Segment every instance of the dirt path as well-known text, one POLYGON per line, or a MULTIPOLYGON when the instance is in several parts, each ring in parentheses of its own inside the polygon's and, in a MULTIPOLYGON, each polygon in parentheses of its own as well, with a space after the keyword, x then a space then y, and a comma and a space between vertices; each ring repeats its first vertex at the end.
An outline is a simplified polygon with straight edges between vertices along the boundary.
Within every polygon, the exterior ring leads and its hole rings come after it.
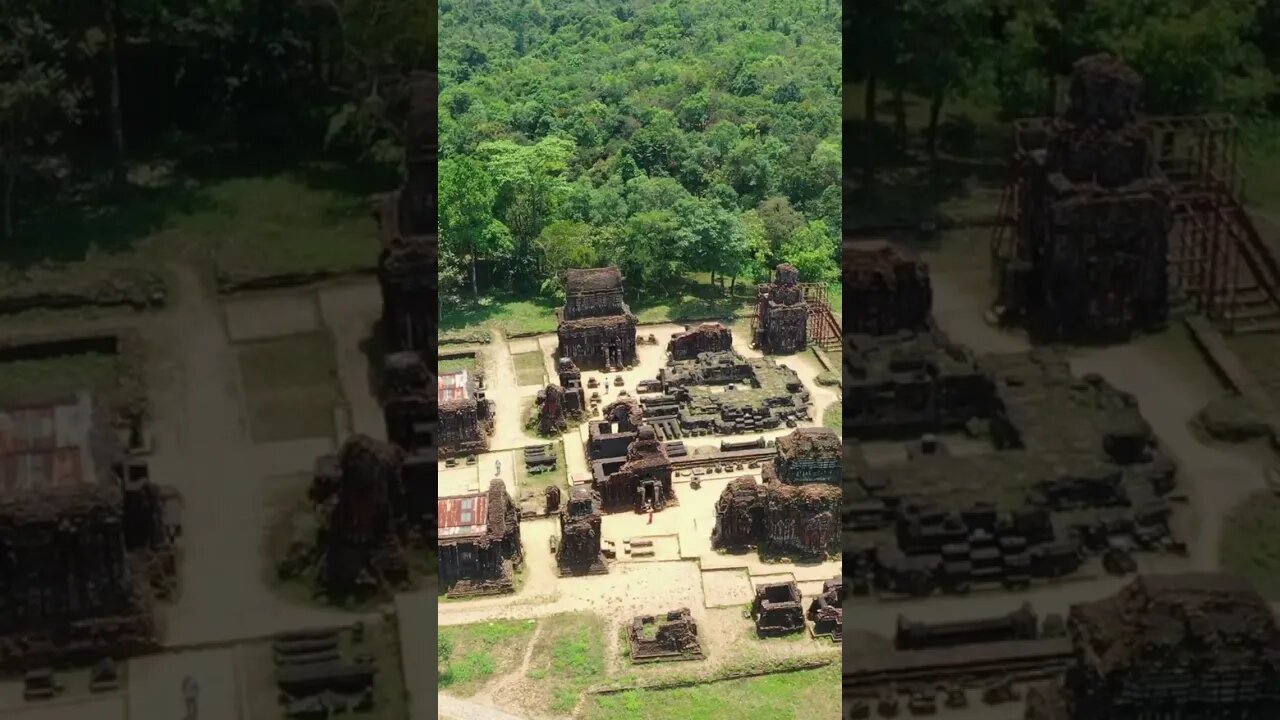
POLYGON ((439 717, 449 720, 525 720, 525 718, 494 708, 442 694, 438 694, 439 709, 439 717))
MULTIPOLYGON (((541 443, 539 439, 524 432, 522 415, 528 394, 518 385, 508 341, 498 330, 492 330, 493 339, 487 352, 488 368, 485 378, 485 388, 486 398, 495 401, 495 414, 494 433, 490 441, 490 448, 496 450, 517 448, 541 443)), ((536 393, 536 389, 530 388, 531 392, 536 393)))
POLYGON ((532 659, 535 646, 544 629, 544 623, 538 623, 523 653, 521 663, 519 667, 496 681, 490 689, 475 697, 475 701, 489 706, 508 705, 506 699, 512 697, 520 698, 521 694, 519 687, 527 678, 532 659))
POLYGON ((151 475, 162 483, 174 485, 185 498, 181 597, 168 613, 168 644, 179 645, 264 636, 287 629, 348 622, 351 615, 292 605, 278 598, 266 584, 264 485, 253 463, 253 445, 249 442, 236 354, 224 331, 221 309, 191 268, 174 265, 174 301, 162 317, 152 344, 171 349, 172 356, 161 377, 154 377, 151 388, 156 417, 157 447, 151 475))

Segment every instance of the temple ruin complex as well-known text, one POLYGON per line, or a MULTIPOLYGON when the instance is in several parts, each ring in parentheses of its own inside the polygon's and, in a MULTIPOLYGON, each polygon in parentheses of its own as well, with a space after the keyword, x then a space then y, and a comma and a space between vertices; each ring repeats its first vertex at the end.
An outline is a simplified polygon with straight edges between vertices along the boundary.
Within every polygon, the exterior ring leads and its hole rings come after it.
POLYGON ((565 305, 557 309, 558 357, 571 359, 580 368, 622 368, 636 364, 636 333, 637 319, 631 312, 623 298, 623 277, 617 267, 566 270, 564 281, 566 297, 565 305))
POLYGON ((657 616, 641 616, 633 619, 628 629, 627 638, 633 663, 691 660, 699 660, 705 658, 698 636, 698 628, 688 608, 682 608, 657 616))

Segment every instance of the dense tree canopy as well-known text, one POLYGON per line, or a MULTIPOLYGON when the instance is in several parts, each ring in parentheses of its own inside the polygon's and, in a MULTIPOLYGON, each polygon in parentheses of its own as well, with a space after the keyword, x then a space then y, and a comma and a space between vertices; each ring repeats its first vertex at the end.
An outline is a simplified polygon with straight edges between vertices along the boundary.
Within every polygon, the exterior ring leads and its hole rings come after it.
POLYGON ((841 164, 839 5, 828 0, 718 2, 714 0, 575 0, 555 3, 535 0, 454 1, 441 3, 441 149, 444 169, 467 163, 467 173, 441 172, 442 205, 452 179, 484 174, 498 188, 492 216, 510 232, 510 244, 494 243, 477 258, 467 238, 442 228, 443 281, 469 285, 470 259, 480 259, 489 287, 556 291, 558 283, 543 281, 578 263, 603 262, 620 264, 633 287, 651 294, 674 288, 688 271, 704 272, 728 285, 741 278, 760 279, 793 248, 805 255, 804 280, 825 281, 836 277, 841 164))

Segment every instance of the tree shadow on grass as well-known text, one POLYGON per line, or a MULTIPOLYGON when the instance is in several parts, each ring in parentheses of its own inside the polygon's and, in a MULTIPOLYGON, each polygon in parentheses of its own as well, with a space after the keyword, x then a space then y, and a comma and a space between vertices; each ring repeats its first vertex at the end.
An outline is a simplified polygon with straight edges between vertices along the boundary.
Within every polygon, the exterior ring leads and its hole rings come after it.
POLYGON ((857 139, 848 143, 845 159, 845 195, 843 224, 846 231, 874 233, 887 229, 917 226, 926 221, 983 219, 995 211, 989 198, 976 196, 976 190, 997 196, 1008 177, 1007 142, 994 135, 995 129, 979 132, 968 149, 958 154, 941 153, 932 163, 920 149, 905 151, 893 148, 892 136, 883 125, 876 129, 874 146, 891 148, 876 153, 876 181, 869 187, 864 183, 865 123, 861 121, 845 121, 844 136, 857 139))
POLYGON ((139 241, 163 229, 172 217, 212 209, 215 203, 197 187, 175 183, 161 188, 130 187, 120 195, 108 198, 104 191, 91 191, 80 197, 62 199, 45 203, 22 220, 11 239, 0 246, 0 262, 22 270, 42 262, 71 263, 86 260, 91 250, 112 253, 134 250, 139 241))

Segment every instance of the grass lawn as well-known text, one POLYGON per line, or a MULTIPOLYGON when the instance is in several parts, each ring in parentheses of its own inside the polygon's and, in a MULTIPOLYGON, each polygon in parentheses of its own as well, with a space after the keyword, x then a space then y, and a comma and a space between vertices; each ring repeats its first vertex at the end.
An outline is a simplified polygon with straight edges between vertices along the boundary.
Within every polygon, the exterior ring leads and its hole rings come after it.
POLYGON ((518 385, 525 386, 544 386, 546 382, 546 374, 542 351, 535 351, 513 354, 512 358, 518 385))
POLYGON ((234 178, 209 187, 204 191, 211 204, 209 209, 183 218, 182 229, 207 240, 216 240, 216 267, 220 288, 232 289, 239 284, 277 275, 320 275, 372 269, 376 266, 378 249, 376 225, 369 216, 364 198, 308 186, 297 177, 284 175, 268 177, 234 178))
POLYGON ((1280 600, 1280 498, 1268 491, 1255 493, 1230 512, 1223 525, 1220 548, 1220 558, 1223 571, 1238 575, 1250 580, 1261 594, 1271 600, 1280 600))
POLYGON ((326 331, 315 331, 240 345, 239 357, 242 382, 249 407, 251 431, 254 442, 260 443, 330 436, 334 434, 333 410, 344 402, 339 382, 332 337, 326 331))
POLYGON ((44 359, 18 360, 0 362, 0 405, 50 400, 84 390, 105 397, 112 397, 117 387, 120 369, 118 356, 107 353, 79 353, 44 359))
POLYGON ((374 268, 378 251, 376 226, 368 211, 367 195, 376 190, 395 186, 394 177, 338 163, 299 161, 271 163, 255 158, 242 164, 218 148, 185 164, 163 161, 150 168, 137 168, 122 199, 110 197, 99 187, 68 189, 65 197, 19 216, 14 238, 0 249, 0 298, 26 297, 52 292, 98 302, 146 298, 163 289, 162 265, 179 257, 211 259, 223 286, 273 275, 308 275, 374 268), (53 267, 38 267, 47 260, 53 267))
POLYGON ((540 334, 556 332, 555 304, 543 298, 517 298, 502 296, 474 299, 466 297, 440 303, 440 331, 444 336, 470 338, 470 333, 484 327, 491 327, 509 337, 515 334, 540 334))
POLYGON ((842 404, 839 402, 833 402, 824 410, 823 425, 834 430, 838 435, 842 435, 842 404))
POLYGON ((605 674, 604 647, 606 629, 604 620, 597 615, 583 612, 557 615, 542 619, 543 629, 534 646, 528 675, 531 681, 531 695, 544 704, 556 715, 566 715, 575 707, 586 688, 603 679, 605 674))
POLYGON ((478 365, 476 356, 474 355, 468 355, 449 357, 442 357, 438 359, 438 374, 442 374, 464 370, 474 374, 478 365))
POLYGON ((533 620, 498 620, 490 622, 440 628, 440 638, 449 638, 453 646, 451 660, 441 668, 437 686, 441 689, 462 697, 473 695, 491 679, 513 672, 519 668, 525 650, 538 622, 533 620))
POLYGON ((552 485, 560 485, 562 493, 562 497, 567 498, 568 487, 566 463, 562 440, 557 438, 550 442, 558 459, 556 469, 551 471, 532 475, 528 474, 522 452, 515 451, 516 460, 515 475, 517 490, 521 494, 528 489, 538 494, 545 488, 552 485))
POLYGON ((727 716, 779 720, 801 720, 811 718, 838 718, 841 712, 840 677, 839 662, 821 668, 710 683, 666 690, 637 690, 608 695, 593 695, 586 700, 584 720, 719 720, 727 716))

